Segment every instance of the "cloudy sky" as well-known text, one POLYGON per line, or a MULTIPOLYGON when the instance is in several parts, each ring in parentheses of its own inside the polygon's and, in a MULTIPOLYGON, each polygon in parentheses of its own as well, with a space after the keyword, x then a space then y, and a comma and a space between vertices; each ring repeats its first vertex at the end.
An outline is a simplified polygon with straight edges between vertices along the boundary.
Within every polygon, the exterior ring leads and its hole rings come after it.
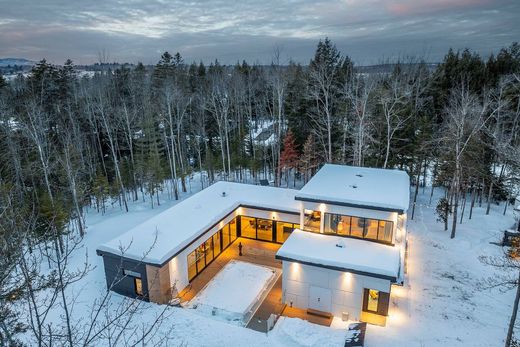
POLYGON ((252 62, 269 63, 276 46, 280 49, 283 60, 292 59, 304 63, 308 62, 319 39, 329 36, 343 53, 351 56, 357 63, 372 64, 399 56, 420 55, 431 61, 439 61, 449 47, 460 48, 468 47, 486 55, 520 38, 520 0, 233 0, 198 1, 192 0, 0 0, 0 57, 18 57, 36 60, 45 58, 55 63, 61 63, 68 57, 78 64, 97 62, 101 51, 110 61, 155 63, 163 51, 180 52, 186 61, 198 60, 211 61, 216 58, 225 63, 232 63, 244 59, 252 62))

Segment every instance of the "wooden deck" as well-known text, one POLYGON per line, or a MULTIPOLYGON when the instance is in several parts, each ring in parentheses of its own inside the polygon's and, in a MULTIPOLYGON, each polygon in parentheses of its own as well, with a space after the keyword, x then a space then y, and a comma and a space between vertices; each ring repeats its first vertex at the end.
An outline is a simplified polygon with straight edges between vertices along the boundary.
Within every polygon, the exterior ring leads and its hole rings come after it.
MULTIPOLYGON (((274 268, 281 269, 282 265, 281 261, 275 259, 275 254, 282 245, 273 243, 243 238, 239 238, 223 252, 192 281, 179 295, 181 302, 187 302, 197 295, 230 260, 238 260, 266 266, 274 268), (242 256, 239 255, 239 250, 238 245, 242 243, 242 256)), ((246 326, 251 329, 263 332, 268 332, 268 326, 267 321, 271 316, 271 314, 303 319, 313 323, 326 326, 330 326, 332 319, 308 313, 307 310, 290 307, 282 303, 282 275, 276 281, 267 295, 259 305, 246 326)))
POLYGON ((282 313, 283 316, 294 318, 298 318, 309 321, 309 322, 325 326, 330 326, 332 322, 333 317, 327 317, 310 313, 307 310, 293 307, 286 306, 282 313))
MULTIPOLYGON (((199 293, 227 263, 233 259, 271 267, 281 269, 282 263, 275 259, 275 254, 282 245, 273 243, 254 240, 243 238, 239 238, 223 252, 196 277, 191 282, 179 295, 181 302, 189 301, 199 293), (242 246, 242 256, 240 256, 238 246, 241 242, 242 246)), ((280 283, 280 294, 281 292, 281 281, 280 283)))

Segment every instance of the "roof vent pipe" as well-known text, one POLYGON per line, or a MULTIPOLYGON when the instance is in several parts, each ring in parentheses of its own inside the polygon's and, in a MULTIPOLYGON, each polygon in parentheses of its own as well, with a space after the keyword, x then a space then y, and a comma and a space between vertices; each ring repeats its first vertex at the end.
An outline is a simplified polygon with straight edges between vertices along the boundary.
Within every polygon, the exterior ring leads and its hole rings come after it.
POLYGON ((222 192, 222 197, 225 197, 226 196, 226 192, 222 192))

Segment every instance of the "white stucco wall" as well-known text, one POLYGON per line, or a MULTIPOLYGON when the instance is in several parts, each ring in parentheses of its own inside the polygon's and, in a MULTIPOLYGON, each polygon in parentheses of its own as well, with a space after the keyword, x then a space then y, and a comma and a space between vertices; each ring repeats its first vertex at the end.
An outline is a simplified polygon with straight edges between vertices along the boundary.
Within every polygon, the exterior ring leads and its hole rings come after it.
POLYGON ((295 307, 305 309, 309 308, 309 300, 311 287, 316 287, 330 290, 331 302, 331 308, 330 312, 335 316, 340 317, 343 312, 348 312, 351 319, 359 319, 362 307, 363 299, 363 289, 365 288, 378 290, 384 292, 390 293, 391 282, 387 280, 360 275, 321 268, 287 261, 283 261, 283 273, 282 277, 283 299, 286 304, 291 304, 295 307))

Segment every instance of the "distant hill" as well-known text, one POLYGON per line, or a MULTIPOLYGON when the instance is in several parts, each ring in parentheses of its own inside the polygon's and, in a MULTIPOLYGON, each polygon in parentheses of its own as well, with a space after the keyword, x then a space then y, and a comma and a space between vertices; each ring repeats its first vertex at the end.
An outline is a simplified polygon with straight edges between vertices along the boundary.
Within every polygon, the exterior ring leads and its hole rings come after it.
POLYGON ((36 62, 27 59, 21 58, 0 58, 0 67, 15 66, 31 66, 36 64, 36 62))

